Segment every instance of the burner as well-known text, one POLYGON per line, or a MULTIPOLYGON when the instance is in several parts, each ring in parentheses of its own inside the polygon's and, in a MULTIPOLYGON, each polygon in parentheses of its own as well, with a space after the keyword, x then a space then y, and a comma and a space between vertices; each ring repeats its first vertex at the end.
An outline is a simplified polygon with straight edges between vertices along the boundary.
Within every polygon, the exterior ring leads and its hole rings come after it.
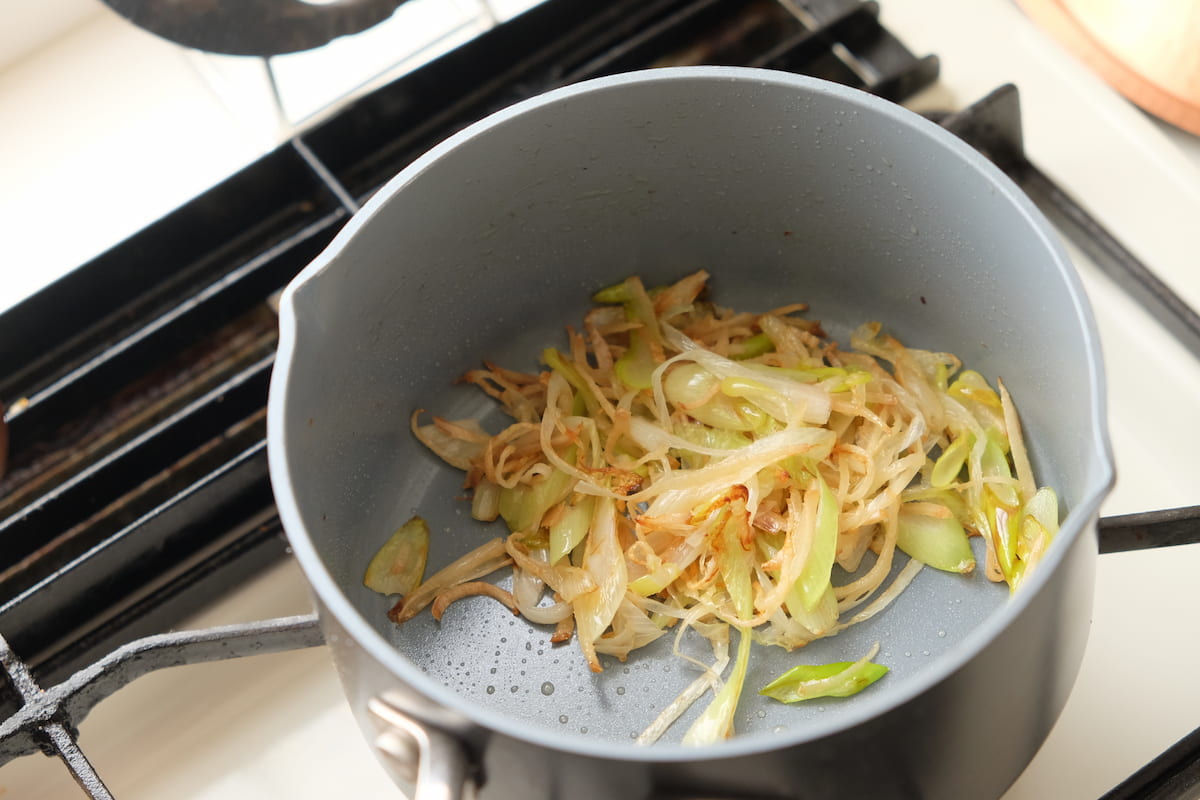
POLYGON ((247 56, 271 56, 318 48, 339 37, 359 33, 387 19, 404 0, 181 0, 103 0, 106 4, 135 25, 185 47, 216 53, 247 56))

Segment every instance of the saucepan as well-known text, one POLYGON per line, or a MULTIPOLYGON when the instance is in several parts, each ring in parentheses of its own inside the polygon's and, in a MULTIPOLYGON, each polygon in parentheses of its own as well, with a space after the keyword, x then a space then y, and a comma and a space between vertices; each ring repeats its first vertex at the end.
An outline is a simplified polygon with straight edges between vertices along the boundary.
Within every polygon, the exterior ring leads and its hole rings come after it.
POLYGON ((1095 324, 1078 278, 1048 224, 1014 184, 971 148, 920 116, 862 92, 808 77, 748 68, 690 67, 634 72, 563 87, 496 113, 434 147, 377 192, 282 296, 280 346, 268 403, 271 476, 287 535, 312 589, 352 711, 396 780, 422 797, 538 798, 761 797, 984 798, 1002 795, 1037 751, 1066 701, 1084 651, 1092 603, 1098 509, 1115 476, 1106 430, 1103 370, 1095 324), (786 706, 746 691, 729 740, 696 748, 669 737, 649 747, 635 743, 636 734, 698 674, 665 638, 594 674, 575 646, 550 643, 551 630, 515 617, 488 597, 467 598, 436 622, 428 613, 397 627, 385 615, 394 600, 363 588, 363 569, 384 540, 414 514, 429 521, 431 570, 503 532, 471 518, 460 474, 435 458, 410 434, 409 415, 420 407, 451 419, 496 415, 489 398, 455 379, 485 360, 535 372, 543 347, 564 345, 564 326, 579 323, 593 292, 636 273, 649 285, 668 283, 701 268, 720 304, 755 311, 803 301, 835 340, 872 319, 910 346, 953 352, 990 379, 1001 378, 1018 402, 1034 468, 1060 495, 1061 529, 1039 567, 1015 593, 990 582, 926 569, 884 615, 794 652, 758 647, 746 683, 757 687, 797 663, 854 660, 875 641, 891 673, 858 696, 786 706))

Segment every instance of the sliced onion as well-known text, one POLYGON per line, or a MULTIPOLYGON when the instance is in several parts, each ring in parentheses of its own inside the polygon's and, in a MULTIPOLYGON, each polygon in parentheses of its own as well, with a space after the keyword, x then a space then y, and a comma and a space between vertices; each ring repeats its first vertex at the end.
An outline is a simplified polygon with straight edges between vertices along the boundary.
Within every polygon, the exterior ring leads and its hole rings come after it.
MULTIPOLYGON (((564 601, 559 601, 550 605, 539 605, 545 584, 542 580, 532 573, 518 568, 513 570, 513 586, 512 595, 516 606, 522 615, 535 624, 556 624, 572 614, 571 604, 564 601)), ((543 551, 531 551, 531 558, 540 559, 543 551)))
POLYGON ((438 418, 432 423, 419 426, 417 420, 423 410, 419 409, 411 415, 410 424, 415 437, 442 459, 453 466, 464 471, 470 469, 472 460, 483 452, 486 442, 489 437, 477 420, 469 419, 449 422, 449 426, 438 424, 438 418), (471 438, 465 438, 464 433, 469 434, 471 438))
POLYGON ((596 642, 612 622, 625 594, 627 583, 625 560, 617 538, 616 508, 612 500, 602 499, 596 502, 592 526, 587 539, 582 566, 595 583, 595 589, 580 595, 574 599, 576 633, 588 664, 593 672, 601 672, 602 668, 597 657, 596 642))
POLYGON ((402 623, 412 618, 432 602, 438 593, 455 585, 479 579, 511 563, 505 548, 504 540, 496 538, 464 555, 433 575, 393 607, 388 615, 393 622, 402 623))

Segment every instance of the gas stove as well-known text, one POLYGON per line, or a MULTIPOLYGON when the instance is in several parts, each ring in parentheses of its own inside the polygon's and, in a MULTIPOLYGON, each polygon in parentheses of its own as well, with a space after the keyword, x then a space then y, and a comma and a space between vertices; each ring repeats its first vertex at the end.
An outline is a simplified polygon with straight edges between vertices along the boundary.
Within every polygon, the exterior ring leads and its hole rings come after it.
MULTIPOLYGON (((71 719, 49 716, 31 727, 62 750, 92 795, 121 798, 399 797, 351 718, 331 663, 314 630, 306 584, 286 552, 266 481, 262 411, 275 340, 271 295, 323 247, 367 195, 419 153, 451 131, 522 97, 584 77, 667 62, 742 63, 807 72, 865 88, 937 119, 986 153, 1014 177, 1061 230, 1094 305, 1107 361, 1110 416, 1119 479, 1102 512, 1114 521, 1112 552, 1100 558, 1092 632, 1078 683, 1052 735, 1004 800, 1200 797, 1200 688, 1185 671, 1200 660, 1193 575, 1200 569, 1200 546, 1152 549, 1116 534, 1124 515, 1186 507, 1197 501, 1189 454, 1200 451, 1200 428, 1190 413, 1200 399, 1200 284, 1194 221, 1200 218, 1200 140, 1153 121, 1103 84, 1005 0, 887 0, 883 3, 701 0, 578 4, 548 0, 393 81, 348 99, 249 166, 0 316, 0 400, 8 405, 9 471, 0 487, 0 532, 12 546, 0 573, 0 657, 9 676, 8 708, 82 709, 123 683, 72 731, 71 719), (63 705, 48 704, 42 689, 62 686, 63 705), (232 625, 221 636, 166 633, 206 629, 232 625), (131 680, 151 666, 190 662, 131 680)), ((59 760, 30 754, 0 768, 0 795, 15 797, 88 797, 59 760)), ((1179 541, 1196 539, 1181 511, 1179 541)))

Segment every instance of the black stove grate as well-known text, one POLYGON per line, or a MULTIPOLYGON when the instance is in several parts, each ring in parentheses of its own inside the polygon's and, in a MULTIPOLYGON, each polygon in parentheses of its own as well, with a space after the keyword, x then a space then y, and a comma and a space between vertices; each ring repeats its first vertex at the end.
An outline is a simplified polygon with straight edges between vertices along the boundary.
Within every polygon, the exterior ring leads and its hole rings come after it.
MULTIPOLYGON (((183 634, 157 634, 287 553, 269 487, 265 454, 265 403, 276 341, 272 296, 321 251, 364 199, 432 144, 491 112, 554 87, 603 74, 667 64, 740 64, 812 74, 901 101, 937 80, 937 58, 913 56, 879 21, 879 4, 852 0, 620 0, 586 3, 550 0, 350 105, 0 317, 0 398, 7 403, 7 474, 0 454, 0 627, 0 661, 9 680, 0 695, 0 763, 37 750, 61 756, 89 797, 110 797, 79 748, 75 727, 97 700, 151 668, 319 644, 314 619, 301 618, 183 634)), ((995 159, 1043 205, 1095 237, 1095 224, 1023 157, 1016 92, 1009 88, 942 122, 995 159)), ((1140 300, 1161 303, 1200 342, 1194 314, 1105 233, 1108 263, 1140 300)), ((1200 742, 1185 742, 1164 757, 1158 777, 1200 760, 1200 742)), ((1109 794, 1109 800, 1187 796, 1143 793, 1109 794)))

